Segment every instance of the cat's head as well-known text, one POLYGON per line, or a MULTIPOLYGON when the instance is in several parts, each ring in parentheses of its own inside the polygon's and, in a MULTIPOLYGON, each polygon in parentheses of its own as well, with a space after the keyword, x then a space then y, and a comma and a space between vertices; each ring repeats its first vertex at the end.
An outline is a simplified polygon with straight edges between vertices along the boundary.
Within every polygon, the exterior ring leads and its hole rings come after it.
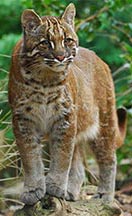
POLYGON ((74 5, 72 3, 67 6, 67 7, 61 17, 45 16, 41 18, 32 10, 27 9, 23 12, 21 20, 24 33, 23 47, 23 51, 27 57, 27 58, 31 59, 32 62, 36 62, 43 67, 44 66, 46 66, 52 70, 58 72, 66 69, 68 66, 73 60, 76 54, 78 45, 78 39, 74 29, 74 25, 75 9, 74 5))

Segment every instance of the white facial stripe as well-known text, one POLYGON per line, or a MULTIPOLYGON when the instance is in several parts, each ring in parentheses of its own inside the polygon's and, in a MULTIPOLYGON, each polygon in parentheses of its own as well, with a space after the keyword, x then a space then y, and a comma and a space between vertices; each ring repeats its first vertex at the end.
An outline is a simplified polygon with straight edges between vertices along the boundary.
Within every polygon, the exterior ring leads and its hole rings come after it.
POLYGON ((77 47, 75 47, 76 50, 76 54, 78 54, 78 52, 79 48, 77 47))
POLYGON ((62 47, 64 48, 65 47, 64 40, 62 40, 62 47))
POLYGON ((45 38, 41 38, 40 41, 41 42, 45 41, 45 38))
POLYGON ((35 48, 32 52, 28 52, 27 55, 28 57, 32 57, 33 56, 40 51, 36 49, 35 48))
POLYGON ((50 42, 52 49, 56 48, 55 47, 54 43, 55 42, 51 41, 50 42))

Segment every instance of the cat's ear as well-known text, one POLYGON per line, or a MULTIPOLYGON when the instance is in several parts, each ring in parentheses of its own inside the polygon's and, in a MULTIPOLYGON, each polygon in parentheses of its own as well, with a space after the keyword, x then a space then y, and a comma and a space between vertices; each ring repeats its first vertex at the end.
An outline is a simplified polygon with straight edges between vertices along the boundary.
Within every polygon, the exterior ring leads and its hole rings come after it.
POLYGON ((74 19, 76 14, 76 10, 75 7, 73 3, 70 3, 66 8, 64 12, 61 17, 61 19, 62 19, 74 28, 74 19))
POLYGON ((24 31, 29 32, 34 31, 41 23, 42 25, 42 21, 41 19, 34 11, 30 9, 26 9, 22 14, 21 19, 22 26, 24 31))

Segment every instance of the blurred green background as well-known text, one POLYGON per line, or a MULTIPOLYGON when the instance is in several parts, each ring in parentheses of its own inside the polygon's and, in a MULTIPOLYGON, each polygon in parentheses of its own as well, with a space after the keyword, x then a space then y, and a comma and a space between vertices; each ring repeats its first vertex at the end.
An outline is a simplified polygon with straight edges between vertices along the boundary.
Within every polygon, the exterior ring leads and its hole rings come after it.
POLYGON ((21 174, 21 170, 19 170, 19 155, 15 145, 14 138, 12 131, 11 120, 11 114, 8 102, 8 74, 10 66, 11 56, 12 51, 15 44, 22 34, 21 29, 20 19, 22 11, 27 8, 32 8, 40 15, 52 15, 59 16, 64 10, 67 5, 71 2, 75 4, 77 12, 76 17, 76 28, 80 41, 80 45, 88 48, 96 52, 103 60, 109 64, 115 84, 117 107, 124 106, 127 108, 128 114, 128 128, 125 143, 117 152, 118 158, 118 170, 122 173, 124 178, 128 178, 132 176, 132 117, 132 45, 132 0, 72 0, 74 1, 64 0, 59 1, 53 0, 5 0, 0 2, 0 172, 1 182, 8 178, 13 178, 16 176, 21 174))

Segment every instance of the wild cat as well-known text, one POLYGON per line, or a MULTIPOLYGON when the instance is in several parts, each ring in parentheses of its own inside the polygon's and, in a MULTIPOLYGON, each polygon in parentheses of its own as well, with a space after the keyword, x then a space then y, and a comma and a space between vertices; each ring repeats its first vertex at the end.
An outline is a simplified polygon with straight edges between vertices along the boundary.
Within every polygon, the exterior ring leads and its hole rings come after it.
POLYGON ((81 154, 83 146, 89 144, 95 156, 99 166, 100 180, 97 193, 95 197, 101 198, 107 201, 112 201, 114 197, 116 168, 116 148, 122 144, 125 136, 126 126, 126 113, 124 109, 120 109, 116 112, 114 86, 109 68, 94 52, 78 46, 78 38, 75 32, 74 26, 75 6, 71 3, 66 8, 63 14, 59 17, 49 16, 39 17, 33 10, 27 9, 23 12, 21 20, 23 31, 23 38, 16 44, 12 57, 12 62, 9 79, 9 101, 12 109, 13 121, 13 127, 17 145, 21 156, 25 173, 24 190, 21 199, 25 204, 32 205, 42 198, 47 193, 54 196, 68 200, 77 200, 85 177, 84 167, 81 154), (41 150, 41 141, 45 136, 48 137, 50 148, 50 166, 48 174, 44 177, 44 165, 42 161, 41 150))

